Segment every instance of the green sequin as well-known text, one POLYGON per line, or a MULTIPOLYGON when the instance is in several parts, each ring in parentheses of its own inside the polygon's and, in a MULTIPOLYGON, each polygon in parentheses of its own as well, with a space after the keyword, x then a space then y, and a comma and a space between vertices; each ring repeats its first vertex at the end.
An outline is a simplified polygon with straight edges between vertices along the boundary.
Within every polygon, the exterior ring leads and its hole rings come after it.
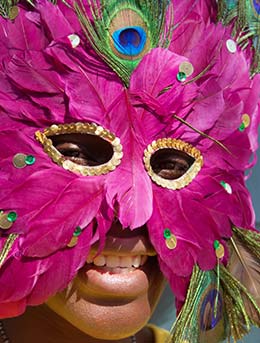
POLYGON ((177 80, 181 82, 182 82, 186 81, 187 77, 185 73, 183 72, 179 72, 177 75, 177 80))
POLYGON ((7 216, 7 220, 11 222, 12 222, 16 221, 17 217, 17 213, 13 211, 11 212, 9 212, 7 216))
POLYGON ((36 159, 33 155, 27 155, 25 158, 25 163, 28 165, 33 165, 35 163, 36 159))
POLYGON ((246 126, 244 122, 242 123, 241 124, 239 128, 239 131, 242 132, 245 130, 246 126))
POLYGON ((171 233, 170 229, 165 229, 164 232, 164 238, 167 239, 171 238, 172 233, 171 233))
POLYGON ((81 227, 77 226, 73 234, 74 237, 78 237, 82 232, 82 231, 81 227))
POLYGON ((214 248, 215 250, 219 248, 220 246, 220 242, 217 240, 215 240, 214 243, 214 248))

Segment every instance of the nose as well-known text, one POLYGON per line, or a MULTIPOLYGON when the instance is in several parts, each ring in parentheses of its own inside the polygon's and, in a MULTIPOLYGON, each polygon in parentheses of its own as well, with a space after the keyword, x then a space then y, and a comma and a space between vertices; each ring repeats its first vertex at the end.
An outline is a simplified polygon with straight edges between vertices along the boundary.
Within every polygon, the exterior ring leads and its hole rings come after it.
POLYGON ((115 237, 122 238, 129 238, 133 237, 140 236, 148 237, 147 229, 146 225, 140 226, 142 227, 135 228, 135 230, 131 230, 128 228, 124 228, 118 219, 115 219, 111 226, 110 231, 109 229, 108 235, 115 237))

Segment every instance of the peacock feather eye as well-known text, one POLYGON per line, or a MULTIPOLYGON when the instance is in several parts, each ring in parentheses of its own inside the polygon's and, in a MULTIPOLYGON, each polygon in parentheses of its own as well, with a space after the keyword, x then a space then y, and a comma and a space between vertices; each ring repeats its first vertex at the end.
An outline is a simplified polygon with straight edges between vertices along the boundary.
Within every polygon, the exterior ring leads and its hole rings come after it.
POLYGON ((255 10, 255 15, 258 16, 260 15, 260 1, 258 0, 251 0, 253 9, 255 10))
POLYGON ((109 26, 110 44, 112 50, 116 56, 123 60, 135 61, 140 59, 150 50, 151 42, 149 34, 149 24, 144 21, 140 14, 130 9, 125 9, 116 14, 116 15, 111 21, 109 26))
POLYGON ((95 0, 89 0, 89 4, 93 20, 86 15, 86 11, 82 4, 76 2, 75 6, 77 14, 87 38, 98 55, 117 73, 127 87, 132 72, 136 67, 144 55, 148 53, 151 49, 159 46, 164 47, 169 43, 173 28, 173 14, 172 5, 168 0, 154 1, 156 0, 147 1, 149 0, 137 1, 132 0, 114 1, 116 0, 109 1, 101 0, 99 7, 95 0), (166 10, 169 13, 166 24, 166 10))

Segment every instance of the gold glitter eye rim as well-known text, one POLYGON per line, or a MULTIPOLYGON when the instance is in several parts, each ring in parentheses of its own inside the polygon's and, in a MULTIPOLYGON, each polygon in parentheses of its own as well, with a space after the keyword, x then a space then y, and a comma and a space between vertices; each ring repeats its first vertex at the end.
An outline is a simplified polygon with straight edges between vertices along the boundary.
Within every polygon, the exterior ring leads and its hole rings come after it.
POLYGON ((114 170, 121 162, 123 156, 122 147, 121 143, 119 138, 109 131, 101 126, 94 123, 86 123, 76 122, 78 123, 60 124, 54 124, 47 128, 42 132, 38 130, 35 134, 36 140, 40 142, 43 146, 44 150, 53 161, 57 164, 61 166, 66 170, 68 170, 76 174, 84 176, 90 176, 103 175, 108 173, 114 170), (91 135, 100 137, 106 141, 111 144, 113 150, 113 154, 111 158, 108 162, 101 164, 97 166, 86 166, 80 165, 72 161, 65 158, 54 146, 52 140, 48 137, 61 135, 66 134, 74 134, 74 133, 91 135))
POLYGON ((162 138, 155 141, 148 145, 144 152, 144 156, 143 158, 145 167, 149 175, 154 182, 161 187, 173 190, 178 190, 183 188, 190 184, 197 175, 201 169, 203 165, 203 157, 200 151, 194 147, 190 144, 178 139, 170 138, 162 138), (173 180, 165 179, 160 176, 153 171, 151 164, 151 158, 153 154, 162 149, 174 149, 186 153, 194 159, 194 163, 190 167, 185 174, 178 178, 173 180))

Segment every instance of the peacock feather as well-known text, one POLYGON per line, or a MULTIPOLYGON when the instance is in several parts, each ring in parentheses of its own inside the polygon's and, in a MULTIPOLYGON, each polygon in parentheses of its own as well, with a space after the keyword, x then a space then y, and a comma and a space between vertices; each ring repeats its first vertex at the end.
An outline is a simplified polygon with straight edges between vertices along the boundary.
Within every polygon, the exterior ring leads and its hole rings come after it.
POLYGON ((128 85, 130 76, 132 72, 143 56, 153 48, 158 46, 165 47, 169 43, 173 25, 173 15, 171 9, 166 17, 166 13, 168 6, 168 0, 153 1, 145 0, 127 0, 115 1, 101 0, 99 4, 94 0, 88 0, 89 3, 92 19, 87 15, 86 10, 83 5, 75 4, 75 8, 83 29, 93 48, 104 61, 116 72, 126 85, 128 85))
POLYGON ((193 272, 185 303, 178 317, 171 330, 171 336, 169 342, 179 343, 188 342, 198 343, 215 342, 221 341, 225 335, 225 321, 224 312, 223 293, 218 284, 218 274, 214 271, 202 271, 198 266, 194 266, 193 272))
POLYGON ((219 7, 219 12, 218 16, 220 21, 227 25, 235 19, 234 33, 240 46, 243 48, 247 47, 249 40, 252 40, 253 45, 254 49, 254 58, 252 62, 252 73, 254 74, 260 72, 260 0, 221 0, 218 5, 219 7))
POLYGON ((171 330, 171 337, 169 342, 179 343, 188 342, 198 343, 217 342, 221 341, 226 336, 231 337, 236 341, 240 339, 249 332, 251 325, 260 326, 260 253, 260 246, 259 235, 255 232, 234 227, 233 230, 233 236, 228 242, 230 258, 227 267, 220 262, 214 271, 203 271, 197 266, 194 267, 190 283, 185 302, 179 315, 171 330))
POLYGON ((5 18, 13 19, 14 15, 14 11, 15 12, 17 7, 16 6, 18 2, 18 0, 0 0, 0 15, 5 18))

